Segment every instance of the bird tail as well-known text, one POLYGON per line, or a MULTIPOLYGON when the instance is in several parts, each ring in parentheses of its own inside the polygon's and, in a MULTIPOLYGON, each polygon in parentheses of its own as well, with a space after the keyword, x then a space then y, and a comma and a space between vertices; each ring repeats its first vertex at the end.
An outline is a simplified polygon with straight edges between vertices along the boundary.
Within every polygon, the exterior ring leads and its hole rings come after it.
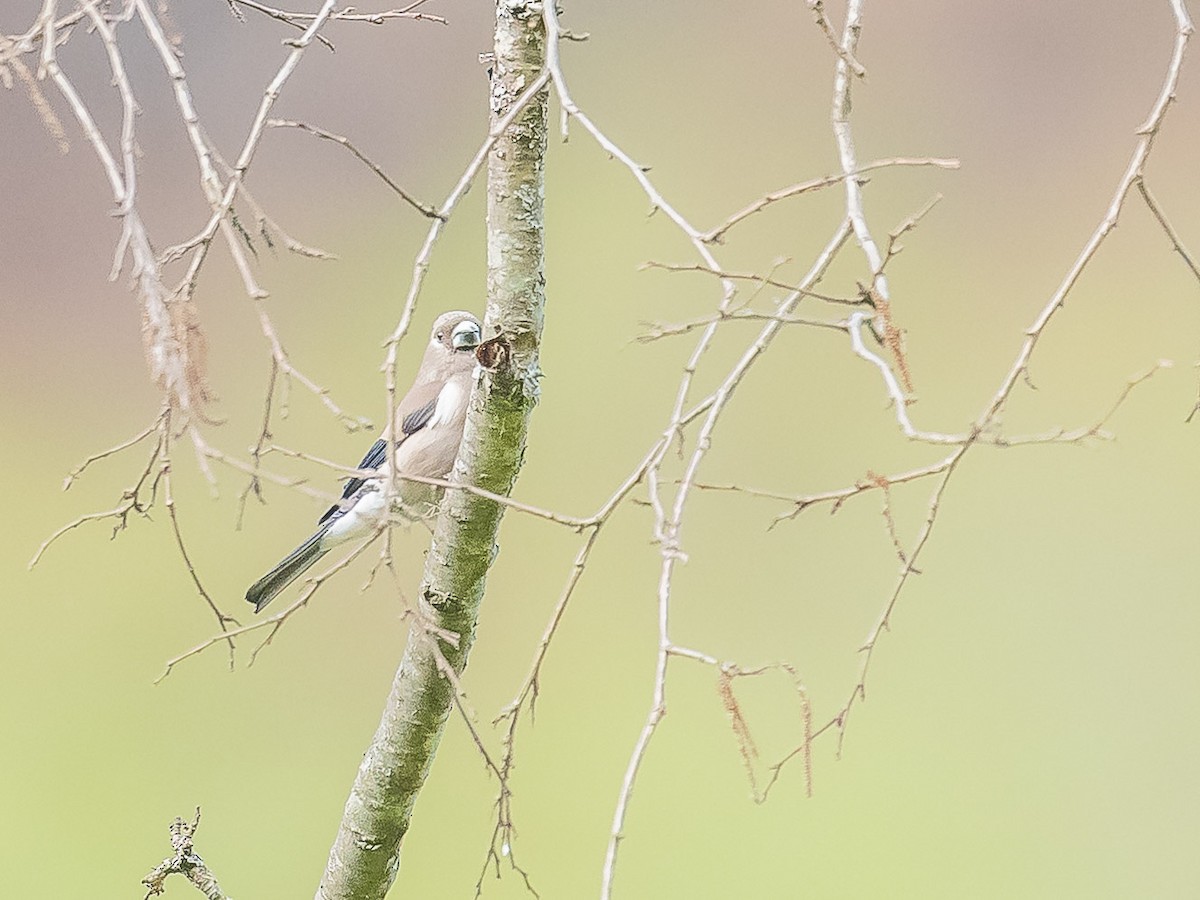
POLYGON ((248 589, 245 596, 246 600, 254 605, 256 613, 261 611, 268 603, 328 552, 328 548, 322 547, 322 542, 326 529, 321 529, 303 543, 248 589))

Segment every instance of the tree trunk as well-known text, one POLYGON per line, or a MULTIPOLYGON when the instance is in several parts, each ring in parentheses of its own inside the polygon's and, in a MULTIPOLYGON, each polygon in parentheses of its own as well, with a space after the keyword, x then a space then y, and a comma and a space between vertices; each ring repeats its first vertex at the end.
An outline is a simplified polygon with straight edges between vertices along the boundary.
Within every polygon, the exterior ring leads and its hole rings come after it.
MULTIPOLYGON (((385 897, 399 869, 401 842, 409 826, 417 794, 427 777, 454 700, 455 687, 440 669, 444 661, 457 675, 465 669, 489 567, 497 552, 496 537, 504 507, 467 491, 448 489, 443 500, 427 562, 419 599, 424 615, 414 622, 377 732, 361 764, 317 894, 317 900, 374 900, 385 897), (456 642, 435 637, 434 629, 458 635, 456 642)), ((491 149, 488 168, 488 298, 484 326, 485 338, 499 334, 506 344, 498 366, 485 371, 474 392, 453 478, 507 496, 521 465, 529 417, 538 395, 538 355, 544 308, 543 229, 544 157, 547 139, 547 93, 544 88, 531 99, 491 149)), ((494 127, 540 73, 546 55, 541 3, 524 0, 498 0, 491 91, 491 120, 494 127)))

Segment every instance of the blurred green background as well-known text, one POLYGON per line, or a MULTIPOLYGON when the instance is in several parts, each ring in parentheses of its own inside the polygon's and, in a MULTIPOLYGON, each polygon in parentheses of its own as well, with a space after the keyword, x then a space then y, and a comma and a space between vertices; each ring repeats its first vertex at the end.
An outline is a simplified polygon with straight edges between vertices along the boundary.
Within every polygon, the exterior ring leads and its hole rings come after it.
MULTIPOLYGON (((1163 357, 1178 362, 1140 387, 1112 421, 1115 442, 972 451, 946 495, 934 537, 881 645, 839 761, 831 738, 817 742, 813 799, 793 765, 765 805, 755 805, 710 670, 684 664, 671 670, 667 717, 644 764, 621 848, 619 897, 1196 897, 1200 878, 1197 549, 1200 532, 1199 423, 1183 423, 1195 399, 1200 289, 1135 198, 1045 339, 1004 420, 1010 434, 1094 423, 1132 377, 1163 357)), ((65 495, 61 479, 86 456, 140 431, 158 409, 141 357, 138 310, 123 281, 105 282, 117 229, 104 176, 70 121, 71 152, 60 158, 20 87, 0 95, 0 467, 8 513, 0 525, 0 849, 7 897, 141 897, 138 880, 167 853, 168 821, 203 806, 198 849, 236 898, 311 897, 405 639, 398 601, 379 585, 360 595, 365 566, 330 584, 248 669, 246 640, 232 674, 220 648, 188 662, 155 687, 165 660, 213 632, 160 511, 111 540, 107 523, 68 534, 31 574, 25 565, 43 538, 76 515, 112 506, 145 462, 141 450, 99 464, 65 495)), ((867 212, 878 239, 938 191, 946 195, 890 267, 897 321, 907 329, 920 428, 962 430, 995 390, 1029 325, 1102 215, 1164 75, 1175 28, 1167 2, 868 3, 860 54, 871 75, 854 93, 859 156, 957 155, 963 169, 880 171, 867 186, 867 212)), ((757 195, 837 167, 828 114, 834 57, 801 3, 741 5, 612 1, 571 3, 563 24, 592 38, 563 50, 576 98, 699 228, 710 227, 757 195)), ((647 449, 664 424, 692 337, 635 344, 647 321, 678 321, 710 312, 720 295, 707 276, 638 270, 643 261, 693 262, 689 247, 577 125, 568 144, 552 143, 547 170, 548 298, 543 389, 517 497, 570 513, 591 513, 647 449)), ((523 725, 515 782, 516 853, 544 898, 595 896, 620 778, 651 698, 658 557, 645 508, 628 506, 602 540, 548 659, 536 726, 523 725)), ((766 530, 783 505, 767 500, 709 492, 692 497, 674 603, 674 639, 744 665, 790 660, 805 678, 819 724, 843 703, 857 675, 857 649, 890 590, 897 565, 875 495, 766 530)), ((382 340, 394 325, 425 224, 341 149, 291 131, 267 133, 250 174, 249 187, 292 235, 340 255, 326 264, 261 251, 258 275, 291 358, 351 410, 383 422, 382 340)), ((426 201, 442 199, 484 135, 491 4, 440 4, 451 25, 331 26, 337 52, 312 48, 275 110, 346 135, 426 201)), ((721 424, 702 479, 805 494, 940 458, 900 437, 877 375, 835 332, 786 331, 743 383, 721 424)), ((465 685, 493 749, 500 738, 487 724, 518 688, 578 542, 544 522, 509 514, 465 685)), ((396 896, 471 897, 491 832, 494 788, 461 721, 452 720, 405 846, 396 896)), ((182 447, 176 461, 180 520, 207 588, 241 618, 244 587, 303 537, 319 505, 277 487, 234 528, 242 480, 225 470, 215 499, 182 447)), ((172 5, 196 102, 212 139, 232 159, 291 33, 251 13, 242 25, 215 1, 172 5)), ((257 435, 270 358, 226 251, 217 248, 197 292, 222 424, 208 438, 240 453, 257 435)), ((142 213, 161 246, 191 236, 206 216, 191 157, 157 58, 131 26, 125 47, 138 99, 142 213)), ((840 194, 830 192, 781 205, 736 229, 718 255, 726 267, 798 277, 840 219, 840 194)), ((1186 242, 1200 249, 1200 60, 1190 59, 1147 177, 1186 242)), ((411 373, 426 324, 444 308, 483 309, 483 190, 474 189, 439 244, 402 374, 411 373)), ((765 768, 799 741, 798 705, 782 677, 737 683, 765 768)), ((298 386, 277 440, 352 464, 372 438, 347 434, 298 386)), ((78 33, 60 56, 112 136, 120 114, 98 43, 78 33)), ((713 386, 755 332, 730 325, 700 373, 700 389, 713 386)), ((916 536, 931 485, 894 488, 896 526, 907 545, 916 536)), ((867 273, 853 246, 826 285, 844 295, 867 273)), ((400 536, 410 592, 420 580, 422 530, 400 536)), ((24 31, 40 4, 6 3, 0 31, 24 31)), ((519 877, 485 881, 485 897, 524 897, 519 877)))

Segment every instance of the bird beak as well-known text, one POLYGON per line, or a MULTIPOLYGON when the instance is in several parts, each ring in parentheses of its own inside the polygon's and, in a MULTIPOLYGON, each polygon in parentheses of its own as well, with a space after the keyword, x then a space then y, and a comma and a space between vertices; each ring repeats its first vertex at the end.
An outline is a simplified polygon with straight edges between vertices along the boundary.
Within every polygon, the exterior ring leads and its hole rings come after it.
POLYGON ((454 328, 451 337, 451 345, 454 350, 476 348, 481 342, 481 333, 480 326, 472 321, 463 321, 454 328))

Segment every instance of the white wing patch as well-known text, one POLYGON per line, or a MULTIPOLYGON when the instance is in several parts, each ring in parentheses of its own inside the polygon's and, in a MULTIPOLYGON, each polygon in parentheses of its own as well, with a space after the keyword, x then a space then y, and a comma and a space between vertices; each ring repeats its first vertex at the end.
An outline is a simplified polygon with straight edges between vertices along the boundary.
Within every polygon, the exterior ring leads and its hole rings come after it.
POLYGON ((372 478, 359 489, 349 508, 331 522, 322 539, 322 546, 327 548, 366 536, 386 521, 386 508, 381 480, 372 478))
POLYGON ((464 400, 464 390, 454 381, 448 381, 438 395, 433 413, 426 426, 431 428, 450 423, 460 411, 464 400))

